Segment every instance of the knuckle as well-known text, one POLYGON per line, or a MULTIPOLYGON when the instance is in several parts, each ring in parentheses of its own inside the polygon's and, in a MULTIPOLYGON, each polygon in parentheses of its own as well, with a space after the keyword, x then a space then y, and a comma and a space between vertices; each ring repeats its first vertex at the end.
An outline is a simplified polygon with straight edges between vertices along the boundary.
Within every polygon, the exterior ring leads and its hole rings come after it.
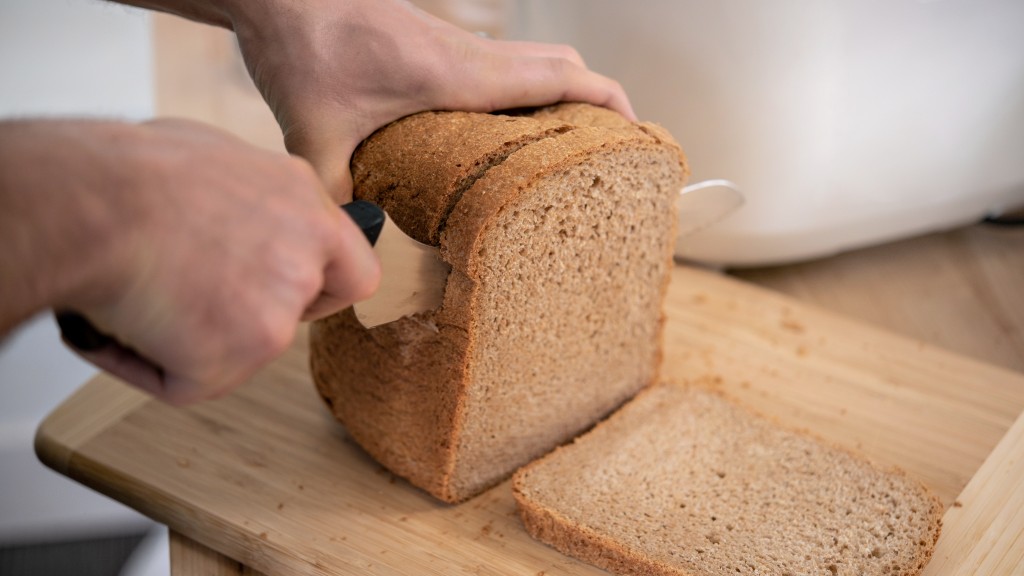
POLYGON ((552 84, 565 85, 578 83, 580 77, 584 72, 580 67, 567 59, 555 57, 545 58, 546 65, 543 69, 544 81, 552 84))
POLYGON ((554 47, 562 58, 575 62, 582 62, 582 57, 576 48, 570 45, 561 44, 554 47))
POLYGON ((290 346, 295 334, 297 323, 283 319, 270 318, 263 323, 253 336, 253 346, 251 360, 251 364, 256 367, 263 365, 283 353, 290 346))
POLYGON ((619 81, 612 79, 607 79, 607 101, 611 101, 618 97, 625 97, 625 89, 619 81))
POLYGON ((299 295, 299 299, 303 302, 309 302, 322 290, 322 273, 309 269, 298 272, 293 281, 294 288, 299 295))

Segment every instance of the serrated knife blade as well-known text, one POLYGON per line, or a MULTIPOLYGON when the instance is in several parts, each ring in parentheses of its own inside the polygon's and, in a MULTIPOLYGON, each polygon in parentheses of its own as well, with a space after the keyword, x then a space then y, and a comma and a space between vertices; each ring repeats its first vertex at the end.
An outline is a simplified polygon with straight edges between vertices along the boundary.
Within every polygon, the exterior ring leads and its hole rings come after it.
POLYGON ((365 327, 370 328, 394 321, 406 316, 439 307, 443 299, 450 267, 441 257, 439 249, 419 242, 405 234, 382 209, 366 201, 355 201, 342 207, 360 227, 373 246, 381 264, 381 278, 378 290, 369 298, 353 305, 356 317, 365 327))
MULTIPOLYGON (((442 304, 450 266, 441 258, 439 249, 419 242, 405 234, 382 209, 367 201, 358 201, 342 206, 356 222, 373 245, 381 264, 381 283, 373 296, 354 305, 355 316, 368 329, 417 313, 438 308, 442 304)), ((687 186, 681 190, 678 202, 679 219, 677 238, 685 237, 720 220, 743 204, 743 197, 734 184, 725 180, 707 180, 687 186)))

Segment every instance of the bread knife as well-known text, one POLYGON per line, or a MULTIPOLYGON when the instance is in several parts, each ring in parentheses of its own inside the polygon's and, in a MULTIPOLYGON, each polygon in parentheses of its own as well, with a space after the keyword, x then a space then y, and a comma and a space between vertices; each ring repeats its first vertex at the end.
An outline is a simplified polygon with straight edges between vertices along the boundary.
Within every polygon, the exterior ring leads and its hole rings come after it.
MULTIPOLYGON (((438 308, 442 303, 450 267, 440 256, 439 249, 416 241, 408 236, 377 206, 365 201, 356 201, 343 207, 366 234, 378 255, 382 269, 380 286, 373 296, 354 305, 355 315, 362 325, 370 329, 416 313, 438 308)), ((726 180, 706 180, 685 187, 681 190, 677 203, 679 217, 677 241, 720 220, 740 207, 744 201, 744 197, 733 183, 726 180)))
POLYGON ((420 312, 438 308, 443 300, 447 279, 450 272, 450 265, 442 259, 438 248, 418 242, 403 232, 382 209, 370 202, 359 200, 341 206, 362 230, 378 255, 381 266, 381 279, 377 291, 368 299, 355 303, 353 307, 356 317, 364 327, 371 328, 420 312))
POLYGON ((735 211, 744 204, 745 198, 736 185, 730 181, 722 179, 711 179, 694 183, 683 188, 677 201, 678 218, 675 253, 679 257, 683 252, 687 237, 716 223, 735 211))
MULTIPOLYGON (((368 329, 417 313, 438 308, 442 303, 450 267, 441 257, 439 249, 416 241, 403 232, 380 207, 366 201, 357 201, 341 206, 360 228, 380 259, 382 270, 380 286, 373 296, 354 305, 355 316, 368 329)), ((679 240, 720 220, 744 204, 743 196, 734 184, 726 180, 706 180, 684 187, 678 199, 677 253, 679 240)), ((94 351, 116 341, 100 332, 83 316, 73 311, 62 310, 55 313, 64 341, 84 351, 94 351)))

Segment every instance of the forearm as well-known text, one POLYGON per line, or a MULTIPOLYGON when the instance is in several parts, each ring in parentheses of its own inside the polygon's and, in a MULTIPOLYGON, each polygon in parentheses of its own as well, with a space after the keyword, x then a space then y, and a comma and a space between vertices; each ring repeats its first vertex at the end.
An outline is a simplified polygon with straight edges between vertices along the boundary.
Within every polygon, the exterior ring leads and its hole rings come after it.
POLYGON ((3 285, 3 296, 0 300, 0 337, 29 316, 51 306, 69 305, 95 297, 105 263, 115 252, 118 217, 114 206, 105 198, 116 191, 119 182, 111 181, 106 167, 88 152, 95 146, 102 146, 104 138, 115 137, 133 127, 109 122, 47 121, 0 121, 0 275, 3 285))
MULTIPOLYGON (((291 0, 109 0, 119 3, 169 13, 195 21, 235 30, 240 22, 253 26, 260 27, 274 25, 276 20, 286 18, 288 14, 304 10, 303 2, 291 0)), ((333 9, 338 10, 363 0, 334 1, 333 9)))
MULTIPOLYGON (((192 20, 225 28, 233 29, 233 20, 232 16, 236 2, 232 0, 110 0, 118 3, 165 12, 192 20)), ((250 3, 260 3, 264 0, 250 0, 250 3)))

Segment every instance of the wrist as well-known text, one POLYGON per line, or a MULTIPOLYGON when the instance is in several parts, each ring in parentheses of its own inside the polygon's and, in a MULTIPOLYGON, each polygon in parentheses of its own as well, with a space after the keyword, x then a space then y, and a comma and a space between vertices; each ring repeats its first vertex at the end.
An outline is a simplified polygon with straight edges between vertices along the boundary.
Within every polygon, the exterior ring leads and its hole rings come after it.
POLYGON ((118 281, 115 272, 133 244, 134 210, 123 201, 132 186, 121 159, 109 153, 109 148, 132 137, 135 126, 113 122, 43 120, 0 123, 0 202, 4 206, 0 218, 0 237, 3 241, 0 264, 4 271, 5 297, 0 304, 0 332, 48 307, 85 307, 109 297, 112 286, 118 281))

